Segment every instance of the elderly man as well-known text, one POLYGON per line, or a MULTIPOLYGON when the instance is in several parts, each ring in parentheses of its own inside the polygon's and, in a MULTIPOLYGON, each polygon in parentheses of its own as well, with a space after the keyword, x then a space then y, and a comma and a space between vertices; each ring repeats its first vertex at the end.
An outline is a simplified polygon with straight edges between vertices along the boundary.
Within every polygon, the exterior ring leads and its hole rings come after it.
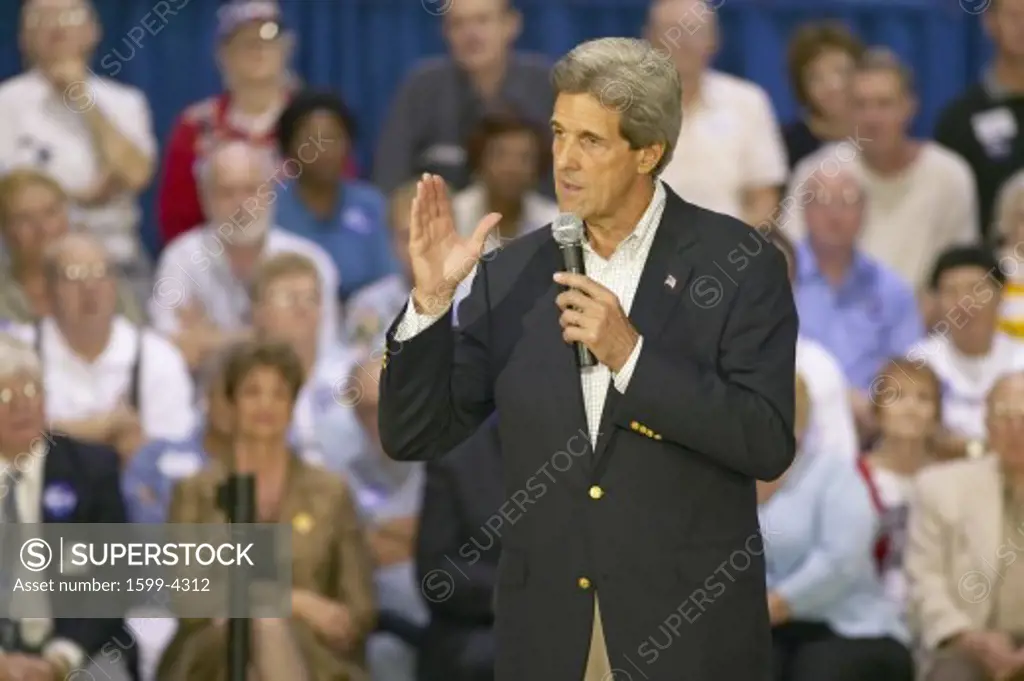
MULTIPOLYGON (((248 291, 254 271, 262 258, 281 252, 295 252, 309 257, 317 266, 324 291, 337 291, 339 274, 330 256, 315 243, 274 226, 274 200, 283 183, 280 169, 275 168, 265 151, 248 142, 232 141, 212 150, 200 170, 200 185, 209 222, 203 227, 182 234, 166 247, 159 262, 149 308, 154 327, 173 338, 192 368, 198 367, 209 353, 250 334, 251 312, 248 291)), ((333 296, 325 294, 322 298, 321 337, 325 345, 335 343, 339 333, 337 302, 333 296)))
MULTIPOLYGON (((671 58, 679 72, 683 87, 683 124, 677 146, 679 152, 661 174, 662 179, 684 198, 704 207, 739 218, 751 225, 767 224, 778 206, 779 190, 785 183, 788 170, 787 158, 777 120, 766 92, 754 83, 711 69, 710 62, 718 46, 719 33, 715 9, 722 3, 703 0, 654 0, 651 5, 646 32, 647 39, 671 58)), ((643 97, 641 90, 630 96, 643 97)), ((614 96, 615 88, 609 90, 608 96, 614 96)))
MULTIPOLYGON (((560 210, 578 215, 582 223, 557 232, 558 239, 581 244, 588 276, 560 272, 563 260, 552 231, 539 230, 518 238, 483 262, 453 330, 450 314, 457 287, 480 262, 489 232, 502 216, 484 217, 469 239, 458 236, 444 182, 435 175, 422 178, 411 214, 410 251, 414 293, 387 335, 387 361, 381 380, 380 433, 386 453, 399 460, 431 460, 448 453, 496 413, 510 523, 504 530, 496 597, 497 681, 608 680, 637 664, 648 679, 687 678, 693 681, 764 678, 771 663, 771 644, 755 482, 779 477, 794 460, 793 420, 797 318, 782 254, 768 247, 722 286, 720 269, 751 229, 740 220, 686 203, 657 178, 673 155, 682 122, 682 92, 678 71, 643 40, 608 38, 581 44, 560 60, 552 74, 557 99, 552 117, 554 172, 560 210), (679 623, 669 645, 655 648, 647 640, 668 623, 679 623), (612 89, 643 94, 610 107, 606 95, 612 89), (715 573, 741 553, 744 567, 721 577, 715 573)), ((427 598, 447 597, 460 583, 455 573, 426 579, 427 598)))
MULTIPOLYGON (((47 392, 44 388, 43 367, 31 346, 5 334, 0 334, 0 475, 4 491, 0 512, 4 525, 18 523, 126 523, 124 502, 118 485, 118 457, 109 447, 92 445, 51 432, 46 423, 47 392)), ((55 618, 44 617, 12 619, 7 611, 0 612, 0 679, 43 681, 77 678, 113 678, 111 668, 98 669, 89 663, 104 658, 101 652, 115 636, 124 638, 123 623, 119 619, 55 618)), ((6 555, 2 578, 5 601, 10 598, 15 569, 6 555)), ((54 569, 44 576, 61 579, 54 569)))
POLYGON ((143 273, 144 260, 138 230, 141 218, 138 196, 151 182, 157 155, 157 143, 153 133, 149 105, 141 90, 110 79, 98 77, 88 68, 102 31, 91 0, 30 0, 22 5, 21 43, 29 70, 0 84, 0 165, 8 167, 25 165, 43 170, 54 176, 81 210, 80 220, 89 232, 99 237, 111 256, 112 262, 134 275, 143 273))
POLYGON ((938 254, 951 245, 975 242, 978 237, 976 191, 970 168, 962 158, 935 142, 912 139, 910 127, 917 109, 912 73, 890 52, 883 49, 866 52, 858 64, 853 79, 853 110, 856 140, 826 146, 800 163, 793 173, 793 196, 784 202, 788 222, 797 237, 803 233, 798 209, 816 189, 804 180, 817 170, 847 165, 861 173, 868 201, 861 243, 864 252, 891 268, 917 291, 925 284, 931 266, 938 254))
POLYGON ((47 391, 47 412, 54 429, 80 439, 112 445, 127 459, 147 438, 181 438, 190 433, 194 423, 193 387, 185 362, 177 349, 162 336, 132 323, 115 312, 117 295, 115 275, 106 253, 97 240, 86 234, 71 234, 54 243, 46 254, 47 294, 52 314, 33 326, 23 325, 12 327, 12 332, 33 343, 41 358, 47 391))
POLYGON ((444 35, 450 51, 450 58, 430 60, 409 75, 398 91, 380 135, 375 161, 374 178, 376 184, 387 194, 424 171, 437 173, 458 190, 465 188, 472 180, 466 142, 481 117, 495 106, 511 106, 538 125, 547 120, 551 109, 550 63, 542 57, 514 52, 514 44, 522 29, 522 19, 510 0, 462 0, 437 3, 432 0, 423 6, 435 5, 443 16, 444 35))
POLYGON ((909 583, 911 623, 930 655, 924 678, 928 681, 1004 681, 1024 678, 1024 563, 1021 559, 1021 526, 1024 521, 1024 373, 1005 374, 989 393, 985 412, 990 456, 941 464, 923 472, 918 479, 910 510, 905 567, 909 583))
POLYGON ((872 385, 878 371, 889 358, 906 354, 925 334, 912 289, 892 271, 859 249, 858 242, 861 232, 866 201, 863 186, 858 175, 846 167, 835 172, 817 171, 807 182, 815 190, 805 207, 808 235, 798 248, 795 297, 800 315, 800 333, 821 343, 840 363, 849 384, 858 428, 862 435, 868 436, 873 428, 872 385))

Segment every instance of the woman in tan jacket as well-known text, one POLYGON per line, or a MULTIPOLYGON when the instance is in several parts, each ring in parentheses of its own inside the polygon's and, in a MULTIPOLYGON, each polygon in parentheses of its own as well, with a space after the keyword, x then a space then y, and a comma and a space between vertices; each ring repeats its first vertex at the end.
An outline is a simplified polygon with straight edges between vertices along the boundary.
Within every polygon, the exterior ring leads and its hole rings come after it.
MULTIPOLYGON (((292 528, 292 616, 289 620, 254 619, 250 677, 265 681, 355 681, 365 679, 364 644, 376 621, 372 561, 348 486, 338 477, 302 462, 290 448, 287 440, 294 403, 304 379, 300 361, 289 346, 275 343, 246 343, 233 350, 225 369, 226 394, 233 408, 236 468, 256 475, 257 523, 290 523, 292 528)), ((177 634, 163 655, 158 674, 159 681, 226 681, 227 628, 224 622, 207 619, 181 619, 177 634)), ((228 521, 218 504, 217 491, 229 473, 229 462, 215 461, 195 476, 178 484, 172 499, 169 523, 223 523, 228 521)))

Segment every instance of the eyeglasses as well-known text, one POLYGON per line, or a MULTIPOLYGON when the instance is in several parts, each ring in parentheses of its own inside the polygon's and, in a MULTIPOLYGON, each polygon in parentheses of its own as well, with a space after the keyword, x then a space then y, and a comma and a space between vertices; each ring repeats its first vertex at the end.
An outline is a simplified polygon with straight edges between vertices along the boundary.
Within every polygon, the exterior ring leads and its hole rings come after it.
POLYGON ((813 203, 823 206, 855 206, 860 204, 864 198, 861 192, 852 189, 839 192, 820 191, 813 193, 813 203))
POLYGON ((303 292, 291 292, 280 291, 269 293, 267 299, 268 303, 273 306, 278 308, 299 307, 318 307, 321 303, 321 297, 319 293, 303 292))
MULTIPOLYGON (((37 398, 40 392, 37 384, 33 382, 27 382, 21 389, 21 394, 29 400, 33 400, 37 398)), ((0 389, 0 404, 6 405, 12 403, 18 394, 18 390, 8 387, 0 389)))
POLYGON ((108 266, 102 263, 94 264, 74 264, 66 266, 60 271, 61 278, 70 282, 83 282, 107 279, 110 274, 108 266))
POLYGON ((84 26, 90 19, 89 11, 85 8, 75 8, 73 9, 37 9, 25 14, 25 26, 30 29, 47 28, 70 28, 84 26))

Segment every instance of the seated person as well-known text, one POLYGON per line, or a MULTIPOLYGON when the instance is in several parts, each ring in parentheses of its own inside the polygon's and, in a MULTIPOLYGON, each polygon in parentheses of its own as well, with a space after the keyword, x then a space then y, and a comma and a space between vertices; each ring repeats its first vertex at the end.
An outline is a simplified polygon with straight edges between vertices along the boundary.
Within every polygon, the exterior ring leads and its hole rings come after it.
POLYGON ((472 436, 443 458, 427 464, 427 474, 419 525, 416 559, 418 580, 430 611, 430 620, 421 642, 418 678, 422 681, 493 681, 495 658, 495 592, 501 544, 500 532, 494 528, 495 520, 503 517, 497 512, 506 499, 502 476, 501 455, 496 423, 487 421, 472 436))
MULTIPOLYGON (((46 278, 44 268, 44 254, 49 245, 70 232, 70 205, 67 195, 55 180, 35 170, 22 169, 14 171, 0 178, 0 230, 5 258, 0 264, 0 320, 27 323, 48 316, 51 312, 46 291, 46 278)), ((136 325, 142 321, 142 311, 130 287, 124 280, 117 279, 117 312, 136 325)))
POLYGON ((376 364, 357 368, 350 382, 351 395, 360 395, 355 402, 356 414, 367 436, 368 445, 362 454, 350 462, 346 477, 355 490, 363 521, 367 528, 368 541, 375 560, 379 615, 378 629, 368 641, 368 662, 372 679, 379 681, 415 681, 417 656, 422 630, 428 620, 428 613, 415 572, 413 560, 424 480, 423 463, 393 461, 384 453, 379 437, 377 414, 379 399, 379 373, 382 365, 379 359, 376 364))
POLYGON ((399 264, 399 271, 361 289, 351 296, 345 304, 345 334, 348 344, 357 349, 365 356, 375 354, 382 355, 386 330, 406 305, 412 287, 410 270, 409 243, 410 216, 418 182, 414 180, 394 190, 388 201, 388 220, 391 238, 391 248, 399 264))
POLYGON ((926 363, 937 373, 942 385, 942 413, 945 433, 942 439, 942 455, 946 458, 958 458, 966 455, 979 456, 984 453, 985 399, 997 379, 1003 374, 1024 368, 1024 347, 998 330, 998 319, 1006 280, 994 255, 984 247, 954 247, 939 255, 932 272, 929 285, 935 296, 941 317, 933 334, 913 347, 908 356, 917 363, 926 363))
POLYGON ((285 170, 286 178, 275 207, 281 228, 316 243, 329 254, 342 277, 338 288, 325 291, 327 300, 346 300, 355 292, 395 272, 397 268, 387 235, 385 199, 377 188, 368 182, 342 177, 342 171, 347 166, 355 148, 354 120, 347 107, 336 95, 326 92, 298 92, 282 113, 278 122, 277 139, 282 158, 291 159, 289 165, 300 167, 298 171, 285 170))
MULTIPOLYGON (((287 523, 292 526, 293 578, 293 615, 289 620, 255 619, 252 665, 256 678, 295 681, 334 681, 364 676, 364 643, 376 620, 371 557, 349 487, 341 479, 303 462, 287 442, 296 399, 303 383, 303 365, 293 350, 285 344, 252 342, 234 348, 225 368, 225 392, 231 406, 235 437, 232 454, 235 470, 256 476, 257 521, 261 523, 287 523)), ((227 629, 224 622, 203 618, 181 619, 178 630, 163 656, 158 672, 158 681, 216 681, 226 678, 227 629)), ((232 464, 214 459, 197 475, 180 482, 175 488, 168 520, 175 523, 223 523, 228 519, 217 503, 217 490, 224 482, 232 464)))
MULTIPOLYGON (((117 454, 108 447, 87 444, 50 431, 46 423, 43 367, 32 347, 11 336, 0 334, 0 479, 5 490, 0 505, 4 523, 126 523, 125 507, 119 487, 117 454)), ((114 673, 101 653, 115 636, 124 639, 124 623, 121 619, 68 618, 66 610, 63 617, 23 619, 0 618, 0 637, 5 641, 0 661, 0 679, 42 680, 82 678, 111 678, 107 672, 114 673)), ((0 575, 4 590, 9 592, 12 575, 0 575)), ((61 576, 52 565, 47 576, 58 582, 61 576)))
MULTIPOLYGON (((797 462, 804 456, 814 458, 793 468, 778 481, 758 484, 759 515, 765 534, 765 559, 767 571, 768 607, 775 652, 775 681, 863 681, 913 681, 913 663, 896 605, 887 599, 874 559, 873 549, 880 525, 863 479, 857 475, 854 461, 798 448, 797 462)), ((809 400, 805 381, 797 379, 797 442, 803 439, 809 400)))
POLYGON ((872 447, 857 463, 866 482, 881 523, 881 531, 875 549, 875 557, 889 597, 903 608, 906 602, 906 582, 902 564, 906 545, 906 525, 911 491, 915 477, 925 466, 938 461, 937 440, 941 430, 941 387, 938 377, 927 365, 915 363, 905 358, 896 358, 883 368, 875 384, 877 419, 880 434, 872 447))
POLYGON ((938 464, 919 474, 910 506, 907 547, 904 562, 908 585, 910 623, 925 650, 924 681, 1018 681, 1024 678, 1024 564, 1019 555, 1021 525, 1024 518, 1024 371, 1000 377, 988 395, 986 406, 988 456, 938 464))
POLYGON ((117 286, 113 267, 96 239, 83 233, 66 235, 50 246, 45 256, 47 293, 51 315, 32 326, 11 327, 11 333, 34 345, 43 365, 47 399, 47 413, 53 429, 79 439, 114 446, 126 461, 145 441, 156 438, 181 439, 191 434, 195 423, 192 380, 179 351, 161 335, 136 325, 116 313, 117 286))
POLYGON ((996 214, 992 230, 999 244, 999 263, 1006 280, 999 317, 999 327, 1001 331, 1019 343, 1024 344, 1024 169, 1017 172, 1002 185, 995 202, 996 214))
MULTIPOLYGON (((295 252, 309 257, 316 264, 326 291, 338 287, 338 271, 329 255, 313 242, 277 227, 275 223, 275 197, 282 188, 275 183, 279 171, 274 168, 265 152, 246 142, 231 140, 214 149, 199 168, 199 181, 208 222, 179 236, 164 249, 158 263, 149 313, 156 329, 175 339, 191 368, 198 368, 209 353, 234 341, 248 337, 251 311, 248 294, 254 271, 263 258, 282 252, 295 252)), ((321 331, 324 344, 336 342, 338 335, 337 302, 328 295, 322 300, 321 331)))
POLYGON ((348 461, 366 448, 367 442, 352 405, 360 399, 358 394, 344 394, 342 389, 357 363, 356 355, 341 345, 325 342, 320 334, 324 293, 318 270, 313 261, 303 255, 285 252, 273 256, 259 264, 253 274, 250 292, 254 333, 257 340, 284 342, 300 357, 305 378, 296 402, 289 441, 307 463, 319 465, 339 475, 347 474, 348 461))

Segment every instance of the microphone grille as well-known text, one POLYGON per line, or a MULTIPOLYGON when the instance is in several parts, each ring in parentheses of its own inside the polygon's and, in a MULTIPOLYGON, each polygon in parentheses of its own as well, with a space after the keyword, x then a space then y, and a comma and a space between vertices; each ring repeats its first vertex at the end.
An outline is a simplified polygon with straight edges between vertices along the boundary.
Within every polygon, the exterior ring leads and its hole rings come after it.
POLYGON ((583 222, 577 215, 570 213, 562 213, 556 218, 552 224, 552 233, 555 240, 560 246, 565 246, 582 243, 584 239, 585 231, 583 222))

